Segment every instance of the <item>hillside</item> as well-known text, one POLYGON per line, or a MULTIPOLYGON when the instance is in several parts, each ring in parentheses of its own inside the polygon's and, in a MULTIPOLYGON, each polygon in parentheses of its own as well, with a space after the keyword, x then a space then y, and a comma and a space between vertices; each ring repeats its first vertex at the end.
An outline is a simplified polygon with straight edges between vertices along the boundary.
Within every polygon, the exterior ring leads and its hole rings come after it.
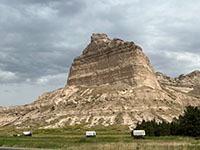
POLYGON ((37 100, 32 103, 27 105, 5 108, 0 108, 0 126, 29 127, 36 126, 42 128, 56 128, 68 125, 83 124, 89 127, 97 125, 102 125, 106 126, 116 124, 128 125, 131 129, 139 122, 143 120, 151 120, 155 118, 158 121, 164 120, 169 121, 183 113, 185 106, 189 105, 198 106, 200 105, 200 97, 199 93, 200 79, 200 71, 195 71, 187 75, 182 75, 177 78, 171 78, 161 73, 155 73, 150 61, 139 46, 132 42, 125 42, 119 38, 109 39, 106 34, 93 34, 91 37, 91 41, 88 46, 84 49, 82 55, 74 59, 71 67, 66 86, 57 90, 42 94, 37 100))

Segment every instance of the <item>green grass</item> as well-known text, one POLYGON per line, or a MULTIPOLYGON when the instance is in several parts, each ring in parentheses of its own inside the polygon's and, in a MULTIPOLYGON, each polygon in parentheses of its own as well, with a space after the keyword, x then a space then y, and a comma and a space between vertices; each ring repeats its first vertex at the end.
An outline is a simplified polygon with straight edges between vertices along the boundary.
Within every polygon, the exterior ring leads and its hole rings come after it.
MULTIPOLYGON (((86 128, 82 123, 81 125, 69 126, 63 127, 65 128, 53 129, 33 129, 31 130, 35 133, 33 134, 48 135, 83 135, 86 133, 84 132, 90 130, 94 130, 99 133, 97 134, 99 135, 125 135, 123 134, 130 135, 130 131, 128 127, 129 126, 124 126, 112 125, 107 127, 99 125, 100 126, 95 126, 91 128, 86 128)), ((29 130, 31 129, 26 129, 29 130)))
POLYGON ((17 137, 13 137, 12 134, 17 133, 22 133, 25 129, 17 130, 13 128, 4 128, 0 129, 0 147, 22 147, 56 149, 79 150, 200 150, 200 141, 195 140, 194 138, 188 137, 178 137, 174 136, 164 137, 147 137, 143 140, 139 140, 133 139, 130 135, 130 130, 128 130, 126 126, 111 126, 107 127, 97 126, 90 129, 85 128, 81 126, 66 126, 68 127, 57 129, 30 129, 33 133, 33 137, 23 137, 25 136, 17 137), (98 133, 96 138, 86 138, 84 132, 88 130, 94 130, 98 133))
POLYGON ((110 150, 114 150, 120 149, 127 150, 131 149, 135 150, 139 149, 152 150, 178 150, 176 149, 185 150, 199 150, 200 148, 200 142, 193 139, 194 138, 182 137, 146 137, 146 139, 142 140, 138 140, 134 139, 131 137, 126 135, 124 136, 113 135, 107 136, 98 136, 98 134, 96 138, 87 138, 83 135, 80 135, 80 137, 60 136, 39 136, 35 135, 32 137, 24 137, 0 136, 0 146, 3 147, 24 147, 39 148, 56 149, 87 150, 94 149, 101 150, 99 149, 110 150))
POLYGON ((22 147, 41 148, 62 149, 68 149, 77 150, 81 149, 82 150, 86 149, 90 150, 91 149, 95 149, 99 150, 101 149, 110 150, 114 149, 117 150, 117 149, 121 150, 121 149, 125 150, 134 149, 132 150, 139 149, 152 150, 156 149, 163 150, 183 149, 192 150, 196 150, 200 149, 200 143, 192 138, 180 137, 147 137, 146 139, 142 140, 136 140, 129 136, 117 136, 111 135, 113 136, 101 136, 94 138, 87 138, 83 136, 79 137, 73 137, 55 136, 43 137, 39 136, 39 137, 35 136, 31 137, 18 137, 0 136, 0 146, 7 147, 22 147))

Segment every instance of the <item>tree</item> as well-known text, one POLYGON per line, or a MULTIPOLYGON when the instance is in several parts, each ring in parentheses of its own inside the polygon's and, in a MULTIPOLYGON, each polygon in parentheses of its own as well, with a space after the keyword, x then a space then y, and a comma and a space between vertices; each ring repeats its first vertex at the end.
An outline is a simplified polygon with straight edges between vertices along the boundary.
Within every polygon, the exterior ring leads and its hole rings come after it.
POLYGON ((195 136, 200 136, 200 109, 197 107, 188 106, 185 110, 183 115, 180 115, 178 119, 176 118, 175 117, 171 123, 168 123, 164 121, 163 121, 159 123, 156 122, 155 119, 151 121, 144 121, 143 119, 142 123, 137 125, 136 128, 136 129, 140 129, 145 130, 147 136, 162 136, 175 135, 192 136, 197 137, 195 136))
POLYGON ((181 134, 187 136, 200 136, 200 110, 196 107, 195 107, 190 106, 186 107, 186 109, 184 113, 184 115, 179 117, 180 123, 180 129, 179 129, 181 134))
POLYGON ((138 130, 140 129, 145 130, 146 134, 146 135, 151 136, 163 136, 170 135, 170 124, 165 122, 164 120, 162 123, 157 123, 155 120, 155 119, 151 121, 144 121, 143 119, 142 123, 137 125, 135 129, 138 130))
POLYGON ((180 120, 176 118, 174 118, 170 125, 170 131, 171 135, 181 135, 180 130, 180 120))
POLYGON ((158 129, 160 133, 159 136, 167 136, 171 135, 170 128, 170 123, 168 123, 165 121, 161 122, 163 123, 158 124, 158 129))
POLYGON ((138 123, 135 129, 136 130, 145 130, 146 135, 150 136, 154 136, 155 134, 154 133, 154 129, 153 122, 151 121, 147 121, 143 120, 139 125, 138 123))

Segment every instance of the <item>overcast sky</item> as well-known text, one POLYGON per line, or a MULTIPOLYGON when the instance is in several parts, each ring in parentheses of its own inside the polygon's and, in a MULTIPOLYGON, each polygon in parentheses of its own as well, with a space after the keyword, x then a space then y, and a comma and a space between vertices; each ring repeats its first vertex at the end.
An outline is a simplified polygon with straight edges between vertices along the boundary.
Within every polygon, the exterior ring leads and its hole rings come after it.
POLYGON ((132 0, 74 0, 0 0, 0 106, 6 106, 21 105, 30 103, 37 99, 42 93, 54 90, 65 86, 70 66, 75 57, 81 55, 82 51, 90 41, 90 37, 92 33, 106 33, 111 39, 117 37, 127 41, 132 41, 141 46, 153 65, 155 70, 162 72, 169 76, 174 77, 191 72, 200 68, 200 0, 132 0))

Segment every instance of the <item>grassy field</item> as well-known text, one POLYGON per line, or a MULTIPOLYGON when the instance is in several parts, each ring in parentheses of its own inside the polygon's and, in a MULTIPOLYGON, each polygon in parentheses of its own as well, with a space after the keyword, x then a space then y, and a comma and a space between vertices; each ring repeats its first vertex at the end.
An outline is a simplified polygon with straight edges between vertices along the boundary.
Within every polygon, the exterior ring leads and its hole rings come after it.
POLYGON ((139 140, 133 139, 130 135, 130 131, 125 127, 120 126, 120 127, 113 126, 105 128, 100 126, 90 130, 94 130, 98 133, 96 138, 85 138, 85 131, 88 129, 84 129, 77 126, 72 127, 68 127, 60 129, 49 129, 44 130, 32 129, 33 135, 32 137, 23 137, 25 136, 17 137, 13 137, 12 134, 16 133, 20 133, 24 130, 17 130, 10 128, 5 129, 0 129, 0 147, 22 147, 39 148, 56 149, 79 150, 200 150, 200 141, 195 140, 194 138, 184 137, 147 137, 143 140, 139 140))

